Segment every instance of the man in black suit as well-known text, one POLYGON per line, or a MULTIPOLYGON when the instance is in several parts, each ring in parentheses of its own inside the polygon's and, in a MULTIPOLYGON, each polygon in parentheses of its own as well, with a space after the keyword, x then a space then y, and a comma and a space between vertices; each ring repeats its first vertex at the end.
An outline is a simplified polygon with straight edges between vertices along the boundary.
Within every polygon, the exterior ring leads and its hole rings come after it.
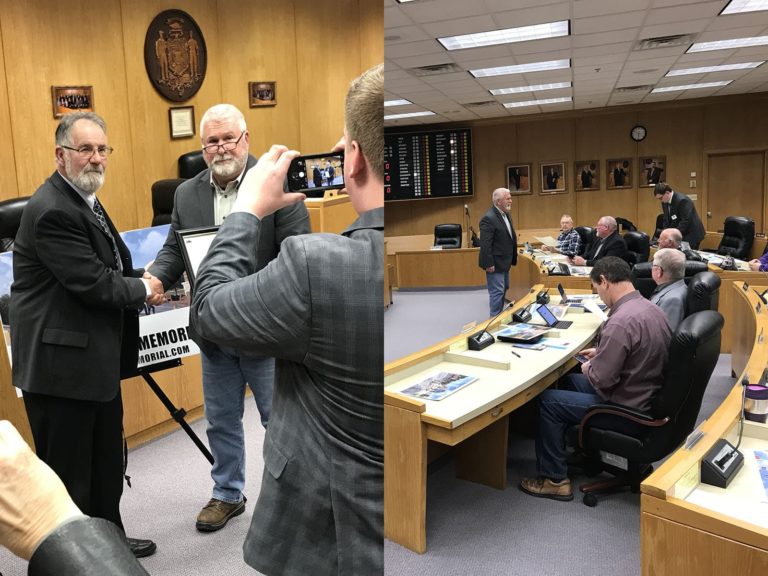
POLYGON ((554 167, 550 167, 548 172, 546 178, 547 189, 552 190, 557 189, 558 186, 559 174, 560 173, 556 172, 554 167))
POLYGON ((688 242, 691 248, 696 250, 705 236, 705 229, 700 219, 692 200, 687 195, 676 192, 665 182, 658 182, 654 188, 654 195, 656 199, 661 201, 664 216, 662 220, 663 228, 676 228, 681 232, 683 241, 688 242))
POLYGON ((593 242, 591 242, 584 257, 578 256, 568 258, 570 264, 581 266, 593 266, 596 261, 606 256, 616 256, 627 261, 627 249, 625 241, 618 233, 616 219, 610 216, 603 216, 598 221, 596 228, 596 236, 593 242))
POLYGON ((647 177, 647 184, 655 184, 659 183, 661 179, 661 175, 663 171, 663 168, 658 167, 656 161, 652 161, 650 166, 646 169, 647 177))
MULTIPOLYGON (((119 508, 123 479, 122 400, 120 390, 121 369, 128 371, 136 368, 138 353, 138 308, 146 302, 155 303, 162 299, 162 285, 156 277, 141 278, 143 271, 133 269, 130 253, 94 193, 102 186, 109 153, 104 119, 93 113, 73 113, 63 116, 55 133, 57 170, 38 189, 24 209, 14 248, 14 281, 11 288, 11 322, 14 385, 23 390, 24 400, 38 455, 59 475, 74 501, 84 513, 109 520, 123 529, 119 508)), ((151 555, 157 547, 149 540, 128 539, 135 556, 151 555)))
POLYGON ((517 239, 509 212, 512 204, 510 191, 504 187, 494 190, 492 197, 493 205, 480 220, 480 245, 479 266, 485 270, 489 294, 490 312, 490 317, 497 315, 503 309, 504 297, 509 286, 509 268, 517 263, 517 239))

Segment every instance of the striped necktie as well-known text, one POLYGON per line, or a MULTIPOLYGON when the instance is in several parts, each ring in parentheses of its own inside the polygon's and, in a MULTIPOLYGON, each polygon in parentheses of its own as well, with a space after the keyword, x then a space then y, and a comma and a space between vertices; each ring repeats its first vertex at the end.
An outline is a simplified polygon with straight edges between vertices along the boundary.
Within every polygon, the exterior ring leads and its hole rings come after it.
POLYGON ((97 198, 94 198, 94 202, 93 211, 102 229, 107 235, 112 245, 114 259, 116 269, 123 271, 122 270, 122 264, 116 244, 113 236, 106 221, 104 212, 97 198))

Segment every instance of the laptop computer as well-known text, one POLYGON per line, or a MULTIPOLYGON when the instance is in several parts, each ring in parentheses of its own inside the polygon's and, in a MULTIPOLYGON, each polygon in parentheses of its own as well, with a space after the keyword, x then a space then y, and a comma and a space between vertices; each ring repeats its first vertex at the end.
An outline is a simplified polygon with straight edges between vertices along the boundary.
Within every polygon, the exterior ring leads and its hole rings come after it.
POLYGON ((571 321, 564 321, 566 320, 559 321, 546 304, 539 304, 536 310, 539 315, 544 321, 549 328, 558 329, 567 329, 574 323, 571 321))
MULTIPOLYGON (((583 300, 587 298, 593 299, 596 296, 592 295, 585 295, 581 297, 576 297, 569 299, 562 285, 563 284, 558 283, 557 288, 561 298, 561 305, 569 305, 583 308, 583 300)), ((598 300, 597 303, 598 307, 602 310, 604 310, 608 307, 606 305, 598 300)), ((585 308, 585 312, 587 311, 585 308)))
POLYGON ((576 304, 580 303, 575 300, 569 300, 565 291, 561 283, 558 283, 557 288, 561 298, 561 304, 576 304))

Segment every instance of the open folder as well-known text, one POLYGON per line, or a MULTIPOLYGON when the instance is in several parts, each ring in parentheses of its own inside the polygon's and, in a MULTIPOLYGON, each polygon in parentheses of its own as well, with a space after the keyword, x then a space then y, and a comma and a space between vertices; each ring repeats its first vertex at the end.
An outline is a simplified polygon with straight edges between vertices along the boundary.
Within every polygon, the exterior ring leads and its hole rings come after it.
POLYGON ((548 247, 557 248, 557 240, 553 238, 550 236, 544 236, 540 237, 535 235, 535 239, 548 247))

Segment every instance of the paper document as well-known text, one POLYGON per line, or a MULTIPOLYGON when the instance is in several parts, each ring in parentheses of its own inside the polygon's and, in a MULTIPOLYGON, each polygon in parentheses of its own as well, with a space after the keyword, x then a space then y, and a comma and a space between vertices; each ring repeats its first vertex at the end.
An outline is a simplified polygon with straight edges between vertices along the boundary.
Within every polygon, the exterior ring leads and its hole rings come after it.
POLYGON ((585 299, 586 300, 582 300, 582 305, 590 312, 594 314, 603 321, 606 321, 608 318, 607 314, 600 308, 597 301, 585 299))
POLYGON ((439 372, 418 383, 401 390, 400 393, 417 398, 438 401, 453 393, 478 379, 476 377, 452 373, 443 372, 439 372))
POLYGON ((542 244, 550 247, 557 248, 557 240, 553 238, 550 236, 542 236, 544 237, 535 236, 534 238, 538 241, 542 243, 542 244))
POLYGON ((768 502, 768 451, 763 451, 755 450, 754 455, 757 461, 758 471, 762 485, 763 491, 763 502, 768 502))

